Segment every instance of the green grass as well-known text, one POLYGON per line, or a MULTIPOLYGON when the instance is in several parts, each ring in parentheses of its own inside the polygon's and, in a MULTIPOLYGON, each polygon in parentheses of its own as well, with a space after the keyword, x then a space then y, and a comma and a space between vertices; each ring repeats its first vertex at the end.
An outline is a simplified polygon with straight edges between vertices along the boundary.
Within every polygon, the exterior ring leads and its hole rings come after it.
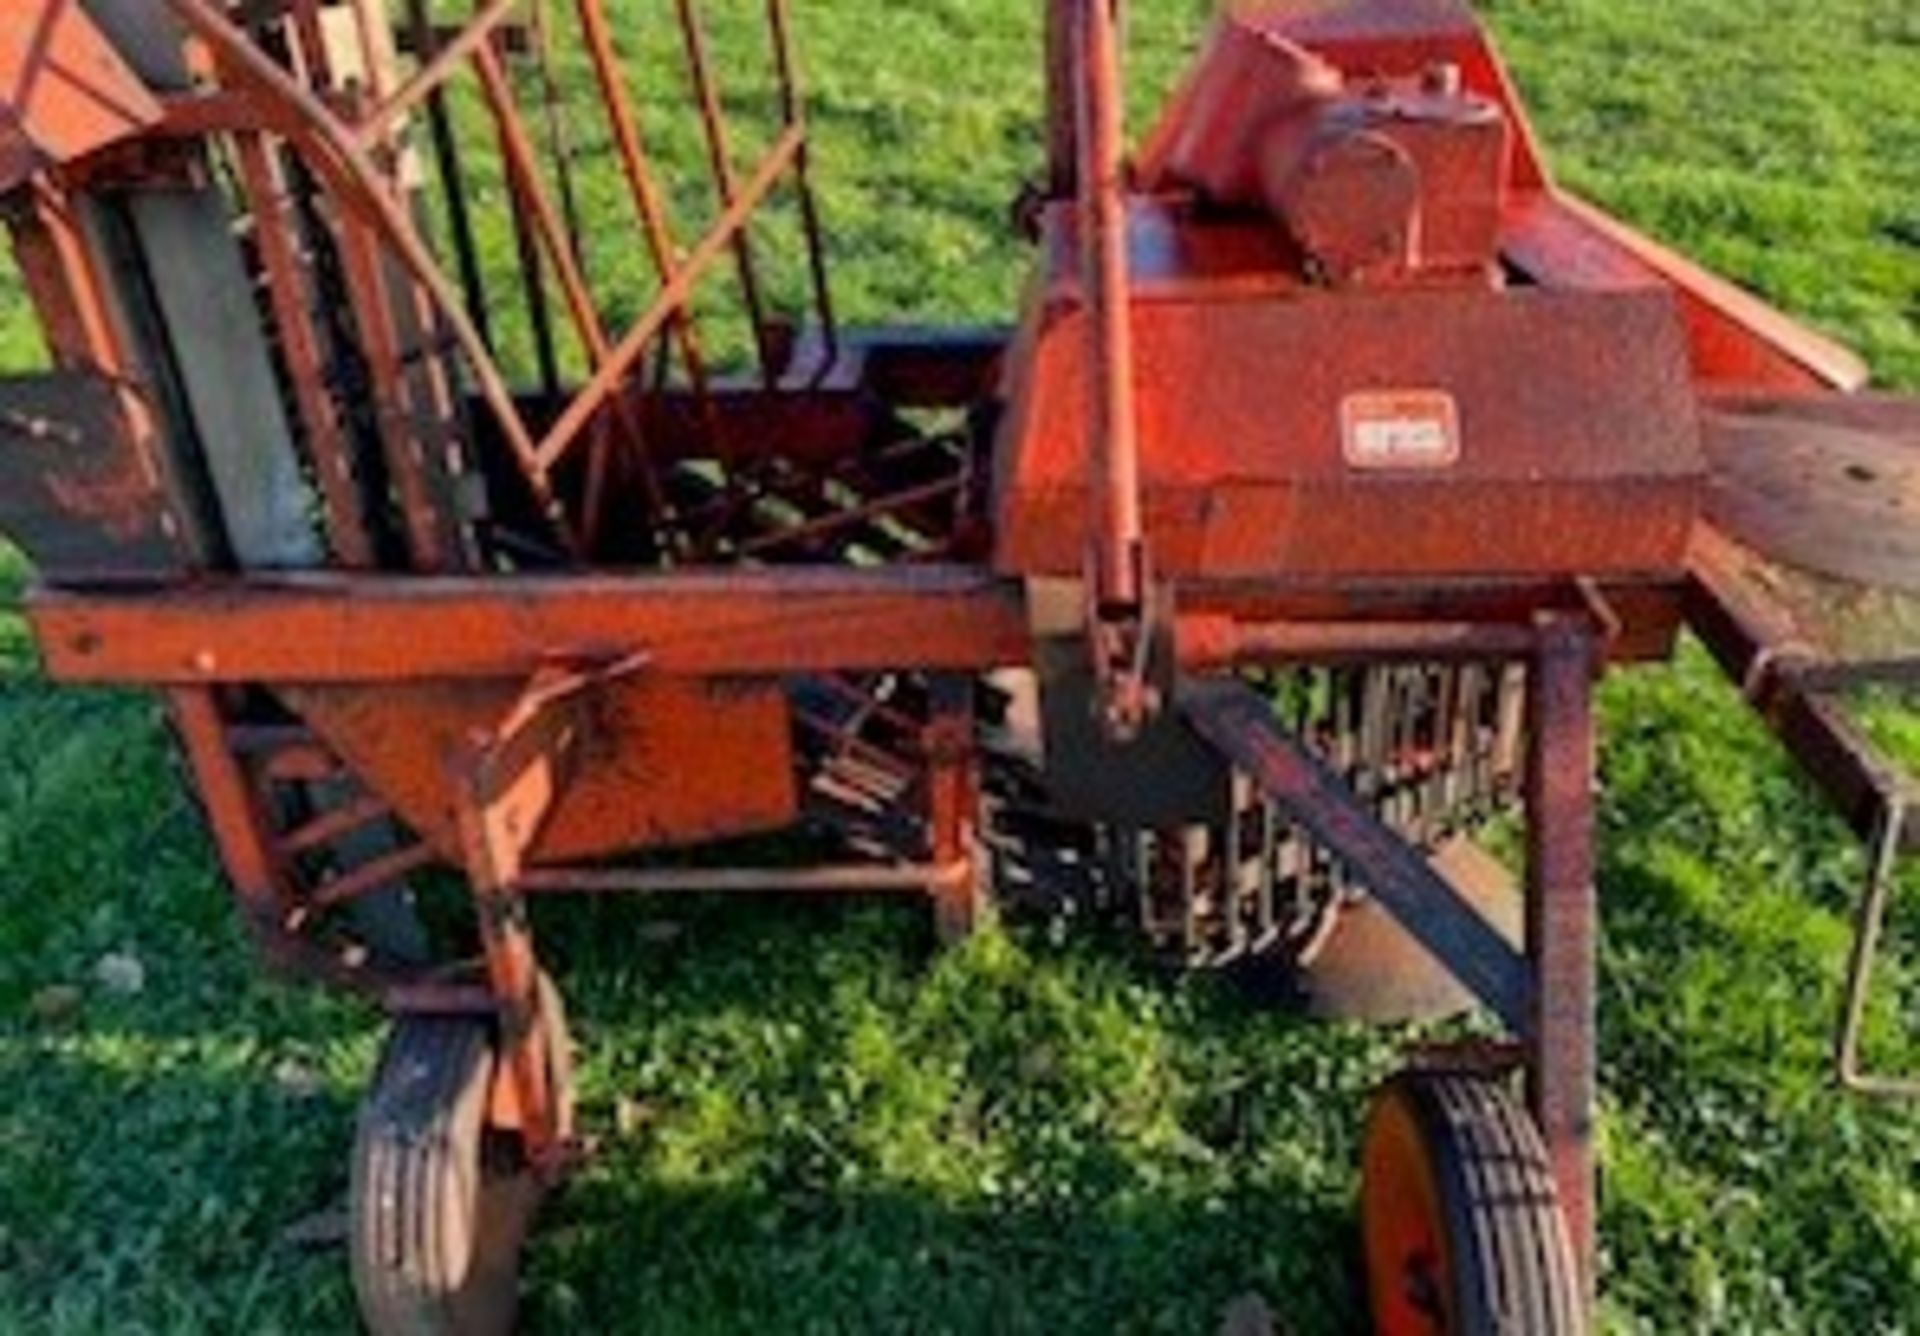
MULTIPOLYGON (((1198 980, 1163 976, 1122 940, 1020 931, 937 956, 913 911, 863 906, 734 908, 595 906, 542 920, 579 1015, 589 1125, 604 1149, 552 1213, 530 1260, 529 1314, 537 1330, 1211 1331, 1232 1297, 1257 1290, 1296 1333, 1351 1330, 1353 1137, 1365 1090, 1393 1062, 1394 1036, 1312 1028, 1198 980)), ((282 1231, 343 1194, 351 1110, 378 1039, 373 1016, 260 978, 247 955, 147 697, 53 691, 35 678, 18 624, 0 624, 0 1202, 0 1331, 344 1331, 352 1313, 339 1255, 300 1251, 282 1231), (146 988, 116 996, 94 974, 114 951, 140 957, 146 988)), ((1617 681, 1606 690, 1603 818, 1606 1317, 1615 1331, 1892 1332, 1920 1328, 1920 1115, 1843 1099, 1826 1086, 1823 1059, 1860 858, 1694 650, 1675 668, 1617 681)), ((1893 385, 1920 384, 1920 24, 1907 0, 1503 0, 1489 6, 1565 179, 1863 348, 1893 385)), ((858 319, 1004 319, 1026 260, 1004 229, 1005 204, 1037 163, 1035 5, 966 0, 898 6, 840 0, 799 6, 821 139, 819 162, 843 305, 858 319)), ((1138 102, 1146 108, 1199 29, 1200 0, 1138 2, 1138 102)), ((12 289, 0 284, 0 361, 32 360, 31 324, 12 289)), ((1884 1055, 1916 1059, 1912 993, 1878 1017, 1884 1055)), ((597 233, 589 262, 637 277, 638 244, 597 233)), ((0 597, 14 597, 25 572, 0 557, 0 597)))

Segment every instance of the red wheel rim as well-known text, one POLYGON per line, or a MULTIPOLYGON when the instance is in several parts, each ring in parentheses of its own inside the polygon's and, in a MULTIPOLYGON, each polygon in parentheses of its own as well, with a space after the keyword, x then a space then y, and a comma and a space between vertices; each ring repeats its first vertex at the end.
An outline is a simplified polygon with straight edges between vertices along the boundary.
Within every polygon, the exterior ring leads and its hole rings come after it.
POLYGON ((1369 1123, 1363 1155, 1362 1223, 1370 1310, 1378 1336, 1435 1336, 1452 1331, 1451 1259, 1441 1201, 1427 1140, 1405 1098, 1399 1091, 1384 1094, 1369 1123))

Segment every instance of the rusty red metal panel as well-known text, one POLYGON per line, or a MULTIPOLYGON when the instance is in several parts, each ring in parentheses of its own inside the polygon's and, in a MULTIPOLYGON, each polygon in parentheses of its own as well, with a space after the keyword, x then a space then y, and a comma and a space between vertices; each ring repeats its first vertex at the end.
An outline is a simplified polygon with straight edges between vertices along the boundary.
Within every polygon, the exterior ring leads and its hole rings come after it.
MULTIPOLYGON (((788 713, 779 685, 639 677, 610 684, 584 697, 567 776, 526 855, 530 863, 578 862, 641 849, 668 847, 780 829, 792 823, 798 811, 788 713)), ((452 860, 461 858, 455 776, 449 763, 472 734, 504 716, 522 691, 514 681, 286 688, 280 695, 366 783, 390 803, 408 827, 452 860)))
MULTIPOLYGON (((1163 246, 1164 229, 1192 234, 1204 228, 1150 220, 1139 236, 1144 261, 1135 289, 1145 510, 1158 574, 1184 580, 1296 575, 1467 577, 1678 573, 1698 506, 1703 475, 1681 326, 1671 298, 1658 290, 1600 294, 1451 289, 1326 293, 1295 287, 1287 300, 1243 301, 1248 285, 1281 286, 1271 274, 1184 270, 1182 255, 1202 243, 1163 246)), ((1079 569, 1084 533, 1081 319, 1069 277, 1031 310, 997 459, 998 568, 1012 573, 1066 575, 1079 569)))
POLYGON ((0 8, 0 191, 11 190, 43 167, 67 164, 156 126, 163 117, 159 103, 74 0, 54 0, 38 5, 12 3, 0 8))
POLYGON ((1793 392, 1861 389, 1870 377, 1865 363, 1854 353, 1801 324, 1756 297, 1579 200, 1552 190, 1517 197, 1509 211, 1504 236, 1505 257, 1531 281, 1565 291, 1607 291, 1664 284, 1677 294, 1685 317, 1694 374, 1704 387, 1793 392))
POLYGON ((182 566, 182 555, 171 529, 167 501, 148 459, 134 444, 121 392, 103 377, 81 372, 55 372, 0 379, 0 528, 31 557, 41 572, 54 578, 161 572, 182 566))

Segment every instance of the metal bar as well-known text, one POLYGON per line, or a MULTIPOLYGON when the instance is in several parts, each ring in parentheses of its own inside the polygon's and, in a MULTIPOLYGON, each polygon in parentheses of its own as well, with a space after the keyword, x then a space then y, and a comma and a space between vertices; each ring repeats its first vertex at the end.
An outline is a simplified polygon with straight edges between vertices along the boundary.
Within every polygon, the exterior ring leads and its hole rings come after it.
POLYGON ((278 838, 275 845, 277 854, 283 858, 323 847, 390 814, 392 809, 382 798, 370 794, 363 795, 330 810, 278 838))
POLYGON ((272 837, 255 788, 226 741, 225 724, 216 695, 209 689, 181 689, 169 693, 168 704, 230 886, 253 922, 275 922, 292 904, 272 852, 272 837))
MULTIPOLYGON (((663 195, 652 172, 641 137, 636 111, 621 74, 602 0, 575 0, 594 73, 607 113, 618 158, 629 188, 655 270, 663 285, 673 277, 676 249, 663 195)), ((708 374, 696 327, 683 304, 675 308, 670 323, 694 392, 703 396, 708 392, 708 374)))
POLYGON ((1048 194, 1052 200, 1071 200, 1078 194, 1077 97, 1075 90, 1076 46, 1076 14, 1081 0, 1048 0, 1045 49, 1046 67, 1046 106, 1048 194))
POLYGON ((366 90, 375 101, 388 96, 387 78, 389 71, 382 57, 381 33, 386 17, 383 11, 384 0, 350 0, 356 36, 360 46, 361 66, 367 81, 366 90))
POLYGON ((498 1001, 490 990, 485 987, 427 980, 391 984, 379 990, 378 1002, 390 1016, 440 1016, 497 1018, 499 1011, 498 1001))
POLYGON ((932 715, 925 732, 925 750, 929 759, 926 788, 929 858, 948 873, 932 886, 937 930, 943 940, 955 941, 973 929, 980 909, 979 869, 974 866, 974 836, 980 797, 980 777, 973 707, 974 681, 969 677, 943 676, 931 683, 932 715))
POLYGON ((905 782, 915 768, 912 758, 897 754, 859 736, 852 728, 844 727, 796 705, 791 710, 795 724, 829 742, 839 754, 862 757, 877 771, 883 771, 905 782))
POLYGON ((1907 810, 1904 800, 1896 799, 1888 803, 1871 847, 1868 880, 1857 911, 1854 943, 1850 953, 1845 1001, 1835 1048, 1836 1071, 1843 1087, 1850 1091, 1879 1098, 1920 1099, 1920 1079, 1884 1077, 1867 1071, 1862 1052, 1872 982, 1901 850, 1909 838, 1905 833, 1907 810))
POLYGON ((323 88, 331 84, 331 75, 319 13, 319 0, 294 0, 293 9, 296 40, 307 78, 314 88, 323 88))
POLYGON ((961 479, 951 477, 897 494, 873 499, 862 504, 746 541, 738 548, 743 555, 751 555, 832 533, 840 529, 889 515, 899 510, 958 493, 964 485, 961 479))
POLYGON ((697 282, 745 226, 755 210, 790 165, 803 136, 790 129, 773 145, 754 177, 745 186, 712 230, 695 246, 656 298, 654 306, 622 339, 605 362, 533 450, 533 462, 543 473, 559 460, 608 396, 616 389, 676 309, 683 307, 697 282))
POLYGON ((472 57, 484 99, 495 122, 512 185, 530 213, 533 229, 554 269, 576 331, 590 358, 597 367, 611 351, 607 336, 591 298, 589 288, 561 220, 541 182, 536 151, 515 106, 513 95, 497 54, 489 44, 481 44, 472 57))
POLYGON ((518 885, 527 849, 537 837, 564 786, 566 761, 579 736, 572 708, 584 679, 573 673, 543 668, 530 677, 527 687, 494 729, 481 731, 451 765, 462 860, 469 881, 488 981, 499 1005, 503 1080, 496 1083, 493 1111, 500 1113, 502 1100, 511 1111, 532 1165, 542 1173, 553 1171, 565 1149, 560 1097, 548 1078, 553 1069, 540 1016, 540 970, 525 899, 518 885))
POLYGON ((371 538, 361 516, 349 449, 335 404, 325 390, 322 357, 315 335, 294 252, 288 238, 277 185, 263 137, 253 134, 235 136, 235 149, 282 351, 315 473, 319 478, 328 531, 336 559, 347 568, 369 568, 376 563, 371 538))
MULTIPOLYGON (((531 211, 534 228, 555 271, 578 336, 595 372, 605 365, 613 353, 606 330, 593 303, 588 284, 562 222, 540 180, 536 151, 516 110, 513 95, 498 56, 489 43, 481 45, 473 57, 484 97, 497 126, 514 190, 531 211)), ((639 454, 648 497, 657 512, 664 510, 664 493, 640 433, 639 424, 624 396, 615 396, 611 404, 629 443, 639 454)), ((599 521, 595 501, 605 471, 609 437, 603 432, 595 435, 588 504, 583 507, 582 527, 590 541, 599 521)))
POLYGON ((540 101, 549 157, 552 161, 560 197, 559 209, 565 224, 569 247, 579 267, 585 268, 583 229, 573 169, 575 153, 559 83, 554 71, 552 43, 544 3, 535 3, 532 14, 533 40, 540 92, 540 101))
POLYGON ((430 91, 439 87, 477 50, 488 44, 495 30, 510 12, 517 0, 492 0, 469 20, 457 35, 439 47, 401 87, 388 98, 362 115, 350 129, 350 143, 362 152, 376 144, 388 127, 430 91))
POLYGON ((824 674, 815 679, 814 684, 856 706, 863 720, 877 720, 905 733, 917 734, 923 726, 922 721, 907 713, 872 697, 855 682, 842 674, 824 674))
POLYGON ((640 869, 569 869, 537 868, 522 872, 515 885, 531 894, 636 894, 641 895, 822 893, 876 894, 897 893, 925 894, 951 876, 954 868, 936 863, 922 865, 817 867, 781 869, 660 868, 640 869))
POLYGON ((1530 1102, 1548 1153, 1590 1309, 1596 1285, 1594 1134, 1596 1087, 1597 910, 1594 805, 1596 750, 1592 694, 1598 654, 1590 631, 1570 618, 1547 621, 1530 680, 1532 727, 1527 782, 1527 952, 1535 977, 1522 1033, 1527 1045, 1530 1102))
MULTIPOLYGON (((1890 805, 1904 801, 1910 782, 1899 769, 1883 761, 1835 696, 1838 692, 1864 682, 1906 680, 1911 669, 1901 663, 1834 664, 1821 661, 1819 648, 1804 639, 1789 613, 1743 576, 1737 550, 1708 532, 1697 538, 1689 560, 1692 580, 1687 601, 1687 621, 1752 706, 1831 805, 1864 840, 1879 840, 1890 805)), ((1920 852, 1920 827, 1903 822, 1906 852, 1920 852)))
POLYGON ((1124 115, 1116 24, 1111 0, 1082 0, 1080 7, 1079 122, 1082 283, 1087 315, 1091 491, 1099 499, 1093 540, 1097 597, 1102 604, 1126 610, 1143 606, 1143 527, 1140 497, 1131 300, 1126 233, 1124 115))
POLYGON ((44 588, 29 596, 28 609, 51 677, 70 681, 205 684, 212 682, 309 683, 517 677, 555 659, 602 662, 644 652, 653 671, 672 674, 759 674, 935 668, 963 671, 1027 663, 1030 643, 1021 586, 966 567, 915 566, 891 569, 830 568, 526 579, 312 576, 205 581, 187 590, 163 585, 88 594, 44 588))
MULTIPOLYGON (((305 742, 278 745, 265 755, 261 763, 261 778, 267 783, 314 784, 341 779, 345 774, 345 765, 317 743, 305 742)), ((230 735, 235 751, 245 751, 247 745, 238 735, 242 730, 235 730, 230 735)))
POLYGON ((1523 1031, 1532 1008, 1531 988, 1524 962, 1504 938, 1423 857, 1358 799, 1338 772, 1282 729, 1269 702, 1241 683, 1183 681, 1178 700, 1187 720, 1204 740, 1253 780, 1266 797, 1285 808, 1294 819, 1366 884, 1376 902, 1510 1029, 1523 1031))
POLYGON ((312 891, 307 908, 313 911, 322 911, 338 907, 384 889, 413 873, 440 861, 438 854, 426 844, 414 844, 377 859, 322 884, 312 891))
MULTIPOLYGON (((458 147, 443 91, 437 88, 425 96, 425 116, 442 187, 441 193, 465 302, 465 309, 481 339, 491 347, 492 334, 486 308, 486 291, 468 209, 465 180, 458 147)), ((422 53, 433 51, 436 40, 427 10, 427 0, 409 0, 408 12, 417 50, 422 53)))
MULTIPOLYGON (((726 131, 724 114, 711 66, 695 0, 676 0, 676 7, 707 146, 709 162, 723 211, 732 212, 739 190, 726 131)), ((735 230, 731 239, 743 299, 751 325, 764 384, 771 388, 775 377, 771 347, 751 243, 744 226, 735 230)), ((789 156, 796 160, 804 145, 804 129, 789 125, 785 135, 794 141, 789 156)))
POLYGON ((412 428, 413 418, 393 307, 394 297, 387 284, 378 245, 367 225, 351 215, 340 220, 340 249, 353 299, 355 322, 377 400, 371 407, 387 471, 395 490, 405 528, 412 569, 427 572, 447 569, 450 563, 441 532, 440 517, 428 492, 420 444, 412 428))
MULTIPOLYGON (((550 399, 558 399, 563 392, 563 380, 544 279, 544 264, 538 241, 528 219, 528 210, 523 194, 517 189, 511 189, 505 205, 515 247, 515 266, 528 323, 541 390, 550 399)), ((498 138, 505 157, 505 137, 503 132, 498 138)))
POLYGON ((1393 660, 1424 664, 1525 658, 1537 647, 1537 633, 1528 626, 1479 622, 1282 621, 1250 623, 1206 614, 1178 618, 1176 640, 1180 666, 1191 671, 1307 664, 1327 666, 1370 665, 1393 660))
MULTIPOLYGON (((810 147, 804 139, 795 156, 794 173, 816 309, 820 323, 824 352, 817 375, 824 378, 839 358, 839 334, 829 285, 823 236, 816 197, 809 174, 810 147)), ((768 0, 768 12, 776 58, 784 125, 804 130, 804 106, 792 41, 788 0, 768 0)))

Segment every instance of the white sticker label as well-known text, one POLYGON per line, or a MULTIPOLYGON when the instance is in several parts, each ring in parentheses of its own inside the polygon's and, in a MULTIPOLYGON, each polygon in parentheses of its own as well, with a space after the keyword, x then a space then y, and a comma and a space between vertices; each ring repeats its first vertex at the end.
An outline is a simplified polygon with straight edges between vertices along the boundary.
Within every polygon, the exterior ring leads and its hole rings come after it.
POLYGON ((1348 465, 1362 470, 1423 470, 1449 468, 1458 462, 1462 453, 1458 410, 1452 395, 1435 391, 1397 391, 1351 395, 1342 404, 1343 453, 1348 465))

